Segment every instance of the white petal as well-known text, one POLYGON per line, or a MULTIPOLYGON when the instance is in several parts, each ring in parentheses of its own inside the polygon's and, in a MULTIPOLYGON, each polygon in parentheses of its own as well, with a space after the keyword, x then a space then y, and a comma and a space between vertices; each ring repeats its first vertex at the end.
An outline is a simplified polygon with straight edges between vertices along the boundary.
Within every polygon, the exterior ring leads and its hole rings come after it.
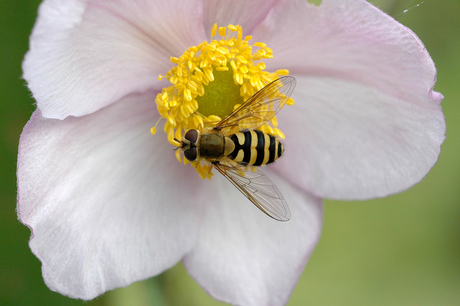
POLYGON ((436 77, 436 70, 433 62, 423 45, 414 33, 367 2, 360 0, 324 0, 319 7, 300 1, 288 5, 276 6, 253 35, 274 49, 274 61, 267 61, 268 69, 288 68, 298 79, 298 84, 293 96, 297 103, 291 110, 287 108, 279 114, 280 127, 287 135, 285 161, 280 161, 278 167, 288 169, 292 182, 321 197, 345 199, 363 199, 386 195, 405 190, 421 180, 436 162, 445 133, 445 123, 440 104, 443 95, 432 91, 436 77))
POLYGON ((298 81, 295 106, 288 107, 279 114, 278 122, 289 122, 281 126, 286 135, 285 145, 286 151, 282 158, 277 163, 276 168, 293 183, 312 192, 318 196, 341 199, 361 199, 383 196, 404 190, 421 180, 436 162, 440 151, 440 146, 444 139, 445 123, 440 107, 427 96, 423 99, 411 102, 402 100, 373 88, 360 84, 332 78, 300 77, 298 81))
POLYGON ((364 0, 324 0, 319 7, 302 0, 292 1, 292 5, 280 5, 275 7, 253 35, 273 49, 274 59, 267 62, 267 70, 288 68, 294 76, 301 75, 329 77, 351 81, 369 86, 406 101, 417 101, 430 95, 438 104, 442 98, 441 94, 431 92, 436 78, 436 70, 434 64, 424 46, 413 32, 364 0))
POLYGON ((250 35, 254 28, 262 22, 273 7, 280 2, 276 0, 253 0, 251 1, 238 0, 234 1, 204 1, 204 19, 205 27, 209 32, 215 22, 220 27, 225 27, 230 24, 243 26, 243 35, 250 35))
POLYGON ((279 222, 271 219, 259 210, 224 178, 216 175, 213 179, 214 188, 218 189, 220 197, 209 197, 209 202, 197 244, 191 253, 185 257, 184 263, 188 271, 207 292, 217 299, 236 305, 284 305, 292 292, 305 265, 319 238, 322 218, 321 200, 305 193, 282 180, 277 179, 273 172, 264 167, 264 172, 277 184, 290 206, 292 217, 289 222, 279 222))
POLYGON ((70 117, 63 121, 43 118, 37 110, 21 135, 18 165, 18 209, 21 222, 30 227, 33 233, 29 246, 42 263, 43 276, 47 285, 53 290, 74 298, 91 299, 105 291, 156 275, 176 264, 193 246, 197 235, 200 213, 201 194, 195 194, 195 190, 204 180, 188 180, 187 175, 197 176, 192 167, 185 167, 176 161, 171 146, 162 134, 151 136, 149 129, 155 122, 155 108, 152 93, 142 96, 133 96, 90 115, 78 118, 70 117))
POLYGON ((91 113, 118 100, 122 97, 133 92, 140 92, 161 86, 157 79, 159 74, 165 74, 172 65, 169 60, 171 56, 179 56, 189 47, 205 40, 202 22, 202 6, 200 1, 74 1, 46 0, 40 6, 38 18, 30 39, 30 49, 23 64, 24 76, 44 117, 63 119, 69 115, 80 116, 91 113))

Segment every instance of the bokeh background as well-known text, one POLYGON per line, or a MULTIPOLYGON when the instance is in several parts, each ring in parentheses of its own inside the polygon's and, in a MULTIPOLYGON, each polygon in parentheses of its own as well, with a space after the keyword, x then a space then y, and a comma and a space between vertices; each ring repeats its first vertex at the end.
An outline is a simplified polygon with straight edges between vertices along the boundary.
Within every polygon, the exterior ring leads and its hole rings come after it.
MULTIPOLYGON (((438 79, 435 89, 444 94, 443 108, 447 122, 447 139, 443 145, 439 161, 423 181, 408 191, 382 199, 360 202, 325 201, 325 211, 322 237, 307 266, 288 304, 292 305, 460 305, 460 64, 460 0, 375 0, 371 2, 414 31, 425 44, 436 64, 438 71, 438 79)), ((1 71, 0 80, 0 172, 0 305, 225 305, 210 298, 189 276, 181 264, 157 277, 109 292, 90 302, 73 300, 51 291, 46 287, 41 276, 40 263, 28 248, 30 230, 18 222, 16 214, 16 165, 18 141, 23 127, 34 110, 34 103, 21 77, 21 61, 28 48, 28 38, 35 20, 40 1, 1 0, 0 5, 0 67, 1 71)))

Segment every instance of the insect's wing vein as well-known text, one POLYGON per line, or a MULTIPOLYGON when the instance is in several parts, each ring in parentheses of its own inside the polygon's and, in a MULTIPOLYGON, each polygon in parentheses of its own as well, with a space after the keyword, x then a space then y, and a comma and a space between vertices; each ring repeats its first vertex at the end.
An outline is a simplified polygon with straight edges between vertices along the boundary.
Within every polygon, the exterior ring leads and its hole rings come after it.
POLYGON ((266 214, 274 219, 281 221, 287 221, 292 217, 288 206, 283 196, 276 186, 258 167, 254 173, 251 169, 237 168, 230 165, 219 163, 217 163, 213 166, 239 190, 261 210, 266 214))
POLYGON ((279 112, 289 99, 296 84, 295 78, 288 76, 284 76, 270 83, 256 93, 238 108, 216 125, 215 129, 220 130, 230 127, 239 126, 239 130, 251 130, 256 129, 264 124, 279 112))

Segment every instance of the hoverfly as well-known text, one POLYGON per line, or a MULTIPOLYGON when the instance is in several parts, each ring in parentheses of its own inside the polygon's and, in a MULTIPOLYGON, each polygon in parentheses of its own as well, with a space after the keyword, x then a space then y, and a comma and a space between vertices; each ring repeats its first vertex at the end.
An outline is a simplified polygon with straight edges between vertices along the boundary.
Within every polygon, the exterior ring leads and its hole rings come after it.
POLYGON ((178 141, 186 159, 192 162, 197 162, 203 159, 209 162, 240 191, 262 211, 273 219, 281 221, 288 221, 292 215, 283 196, 274 184, 257 166, 262 166, 273 162, 283 154, 284 148, 277 138, 264 132, 256 130, 278 113, 288 100, 296 84, 295 78, 288 76, 284 76, 268 84, 213 127, 209 128, 195 129, 188 130, 181 141, 178 141))

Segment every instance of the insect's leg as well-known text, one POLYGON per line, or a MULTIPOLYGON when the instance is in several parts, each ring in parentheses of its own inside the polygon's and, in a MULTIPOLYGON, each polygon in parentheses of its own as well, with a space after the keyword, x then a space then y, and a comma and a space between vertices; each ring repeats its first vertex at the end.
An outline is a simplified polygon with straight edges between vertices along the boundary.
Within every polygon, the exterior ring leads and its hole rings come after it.
POLYGON ((226 164, 234 168, 238 168, 238 169, 243 167, 245 166, 241 164, 236 162, 233 160, 227 157, 225 157, 221 160, 225 163, 223 164, 226 164))

